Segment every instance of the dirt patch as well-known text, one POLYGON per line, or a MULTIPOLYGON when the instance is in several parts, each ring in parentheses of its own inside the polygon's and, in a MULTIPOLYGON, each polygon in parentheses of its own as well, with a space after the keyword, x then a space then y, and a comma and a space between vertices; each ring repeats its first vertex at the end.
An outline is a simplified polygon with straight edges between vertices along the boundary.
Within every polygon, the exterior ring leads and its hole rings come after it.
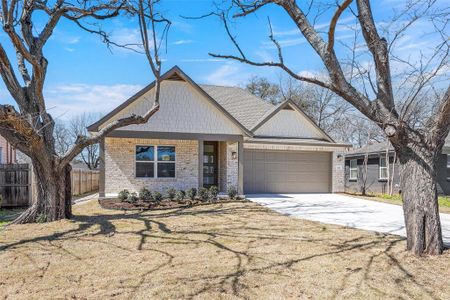
POLYGON ((193 200, 189 200, 177 201, 173 200, 165 199, 159 202, 147 202, 140 200, 134 203, 123 201, 116 198, 109 198, 105 199, 99 199, 99 203, 101 207, 105 209, 126 210, 164 210, 171 209, 192 207, 197 206, 208 205, 220 203, 227 203, 239 201, 243 200, 232 200, 226 199, 206 201, 202 201, 197 199, 193 200))

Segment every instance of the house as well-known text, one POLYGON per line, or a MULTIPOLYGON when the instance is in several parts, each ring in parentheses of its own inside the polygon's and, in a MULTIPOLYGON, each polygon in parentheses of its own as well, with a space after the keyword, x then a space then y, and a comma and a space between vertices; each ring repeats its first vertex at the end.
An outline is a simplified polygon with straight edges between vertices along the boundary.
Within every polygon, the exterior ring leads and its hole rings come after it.
MULTIPOLYGON (((229 187, 235 187, 239 193, 278 193, 343 191, 343 157, 340 153, 350 145, 337 143, 317 126, 297 105, 290 101, 274 106, 240 88, 197 84, 176 66, 161 76, 160 110, 145 124, 127 126, 113 131, 100 144, 100 197, 115 195, 123 189, 138 191, 143 187, 153 190, 164 191, 171 187, 184 190, 191 188, 218 186, 221 192, 226 192, 229 187)), ((87 128, 93 135, 110 122, 132 114, 143 115, 153 104, 155 83, 151 83, 98 121, 87 128)))
MULTIPOLYGON (((351 193, 361 193, 365 187, 367 193, 383 194, 389 192, 390 183, 392 187, 393 193, 400 193, 400 187, 399 165, 396 160, 394 164, 395 154, 394 148, 385 142, 383 143, 374 143, 358 149, 351 149, 345 156, 345 191, 351 193), (389 157, 389 162, 386 158, 389 157)), ((450 195, 450 135, 443 150, 438 162, 437 178, 438 182, 438 192, 446 195, 450 195)))
POLYGON ((15 149, 4 137, 0 136, 0 164, 7 164, 16 163, 16 151, 15 149))

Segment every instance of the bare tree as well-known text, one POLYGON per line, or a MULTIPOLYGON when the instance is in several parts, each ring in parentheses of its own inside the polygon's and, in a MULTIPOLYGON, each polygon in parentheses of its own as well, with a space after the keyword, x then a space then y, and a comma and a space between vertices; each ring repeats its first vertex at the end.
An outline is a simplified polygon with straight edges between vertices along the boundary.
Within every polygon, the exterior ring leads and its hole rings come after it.
POLYGON ((293 0, 232 0, 233 5, 230 11, 236 10, 233 16, 238 18, 253 14, 265 6, 273 4, 284 10, 323 63, 328 73, 327 79, 303 75, 291 69, 285 62, 281 46, 273 34, 269 23, 270 33, 269 37, 275 46, 278 54, 277 61, 256 61, 247 56, 227 27, 227 20, 223 18, 227 33, 240 55, 209 54, 214 57, 234 60, 256 66, 270 66, 280 68, 297 80, 314 84, 327 89, 340 96, 383 130, 395 149, 400 163, 403 204, 407 235, 407 249, 418 255, 425 254, 441 254, 444 248, 443 244, 437 196, 436 165, 447 135, 450 130, 450 88, 448 78, 449 61, 448 10, 437 7, 436 1, 419 0, 408 2, 404 10, 394 14, 392 20, 383 27, 382 37, 374 19, 369 0, 343 0, 340 4, 333 1, 324 3, 334 11, 329 21, 328 32, 322 33, 313 25, 316 19, 324 16, 323 11, 315 15, 311 12, 315 2, 303 3, 293 0), (402 51, 396 51, 400 37, 417 23, 417 20, 426 21, 433 29, 434 36, 439 38, 431 53, 420 53, 419 58, 415 59, 401 56, 402 51), (418 128, 417 124, 411 124, 407 117, 415 104, 420 103, 427 91, 437 88, 439 84, 445 91, 433 116, 426 121, 423 127, 418 128), (335 36, 336 29, 340 18, 346 11, 350 11, 355 18, 355 38, 349 59, 337 55, 336 49, 338 42, 335 36), (403 68, 401 72, 393 72, 391 66, 401 64, 403 68))
POLYGON ((156 33, 156 24, 171 24, 153 11, 154 1, 140 1, 133 5, 121 0, 101 1, 78 1, 73 2, 61 0, 51 2, 38 0, 19 1, 15 0, 3 0, 1 6, 0 18, 5 36, 0 43, 0 70, 3 81, 18 107, 0 104, 0 134, 19 150, 31 158, 37 182, 37 201, 14 222, 19 223, 35 222, 37 218, 51 221, 71 217, 70 163, 84 148, 97 143, 113 130, 127 125, 146 123, 159 109, 160 78, 161 62, 158 55, 160 40, 156 33), (54 135, 55 121, 47 109, 43 91, 47 73, 48 59, 44 54, 44 48, 59 22, 64 19, 70 21, 84 29, 102 36, 105 42, 109 42, 107 34, 98 27, 92 27, 92 21, 106 20, 118 16, 122 10, 139 16, 143 48, 156 81, 155 99, 147 99, 155 104, 142 116, 133 115, 113 121, 106 125, 97 133, 91 136, 78 136, 73 145, 62 155, 57 155, 54 135), (12 58, 4 48, 7 41, 13 46, 16 57, 12 58), (39 14, 39 22, 45 22, 43 27, 33 25, 39 14))
POLYGON ((271 83, 268 79, 263 77, 253 76, 246 85, 246 89, 253 94, 259 97, 264 100, 273 104, 278 104, 281 100, 281 93, 280 88, 277 84, 271 83))
POLYGON ((54 132, 53 132, 55 143, 55 150, 57 154, 57 155, 61 156, 65 154, 70 148, 73 144, 73 138, 72 138, 70 130, 69 130, 64 122, 60 120, 55 120, 54 132))
MULTIPOLYGON (((99 119, 96 114, 90 114, 84 113, 70 119, 69 125, 70 129, 69 131, 75 141, 78 136, 85 136, 89 135, 87 128, 89 125, 95 122, 95 120, 99 119)), ((100 158, 99 153, 99 144, 93 144, 87 146, 80 152, 79 156, 89 169, 93 170, 98 168, 100 158)))

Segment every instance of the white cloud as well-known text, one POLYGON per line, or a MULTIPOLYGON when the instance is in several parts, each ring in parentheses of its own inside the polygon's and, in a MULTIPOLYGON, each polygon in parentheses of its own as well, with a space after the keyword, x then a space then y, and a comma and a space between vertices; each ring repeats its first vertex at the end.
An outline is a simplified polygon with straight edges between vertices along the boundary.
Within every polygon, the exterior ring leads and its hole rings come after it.
POLYGON ((194 42, 193 40, 188 40, 180 39, 182 40, 178 40, 174 42, 173 41, 173 45, 177 45, 190 44, 194 42))
MULTIPOLYGON (((293 28, 295 29, 281 30, 274 30, 273 35, 279 37, 284 36, 301 35, 301 31, 297 28, 293 28)), ((340 25, 348 25, 352 20, 353 22, 354 18, 353 16, 349 16, 344 18, 339 19, 337 26, 336 33, 340 30, 346 30, 340 25)), ((319 31, 324 29, 328 29, 328 28, 330 24, 329 22, 325 22, 323 23, 319 23, 314 25, 314 28, 319 31)))
POLYGON ((262 61, 266 62, 275 61, 274 56, 269 51, 263 50, 259 50, 255 52, 255 55, 261 59, 262 61))
POLYGON ((204 78, 205 82, 211 84, 221 85, 228 86, 238 86, 242 84, 242 82, 246 82, 250 76, 249 72, 244 71, 243 68, 235 63, 228 62, 221 66, 204 78))
POLYGON ((137 85, 124 84, 106 85, 72 84, 60 85, 48 88, 45 92, 47 103, 47 108, 52 115, 56 118, 66 119, 72 116, 87 112, 104 114, 110 111, 142 88, 141 86, 137 85))
MULTIPOLYGON (((127 47, 136 51, 140 51, 142 42, 141 39, 139 30, 136 28, 128 28, 122 27, 124 28, 120 28, 113 31, 110 38, 113 42, 119 45, 126 45, 127 47)), ((116 47, 119 51, 124 52, 131 53, 132 51, 118 47, 116 47)))
MULTIPOLYGON (((306 39, 302 37, 298 38, 296 38, 280 40, 277 41, 282 48, 291 47, 289 46, 294 46, 306 43, 306 39)), ((276 49, 276 48, 275 44, 271 41, 265 41, 267 42, 263 42, 263 44, 262 48, 269 49, 276 49)))

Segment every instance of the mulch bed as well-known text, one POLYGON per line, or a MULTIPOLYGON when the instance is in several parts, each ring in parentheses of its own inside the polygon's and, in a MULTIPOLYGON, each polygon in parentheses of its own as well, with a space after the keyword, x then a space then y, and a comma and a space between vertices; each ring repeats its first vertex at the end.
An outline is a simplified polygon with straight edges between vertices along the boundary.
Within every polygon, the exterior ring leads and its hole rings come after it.
POLYGON ((105 209, 124 210, 158 210, 179 208, 196 206, 213 204, 220 203, 225 203, 239 201, 243 200, 237 200, 223 199, 205 202, 197 199, 195 200, 172 201, 168 199, 164 199, 158 203, 154 202, 145 202, 140 200, 135 203, 125 202, 127 201, 122 201, 116 198, 108 198, 104 199, 100 199, 98 200, 101 207, 105 209))

